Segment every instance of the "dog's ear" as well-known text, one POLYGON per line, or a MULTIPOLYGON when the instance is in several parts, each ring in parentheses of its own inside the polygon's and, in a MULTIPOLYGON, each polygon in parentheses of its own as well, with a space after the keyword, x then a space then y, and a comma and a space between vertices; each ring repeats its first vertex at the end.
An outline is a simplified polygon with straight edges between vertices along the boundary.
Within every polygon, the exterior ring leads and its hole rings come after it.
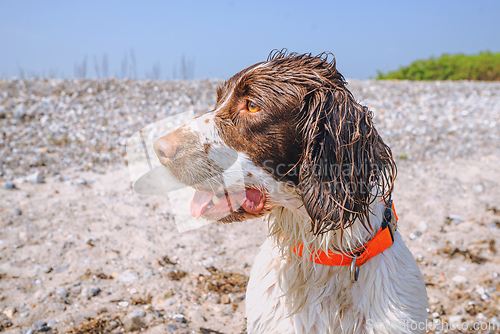
POLYGON ((369 226, 369 208, 371 203, 380 196, 385 200, 390 200, 396 169, 390 148, 385 144, 373 126, 372 113, 366 108, 355 102, 353 96, 344 86, 323 86, 315 89, 305 96, 301 109, 303 141, 303 153, 301 161, 299 184, 305 208, 312 221, 312 231, 316 234, 348 227, 358 219, 368 230, 369 226))

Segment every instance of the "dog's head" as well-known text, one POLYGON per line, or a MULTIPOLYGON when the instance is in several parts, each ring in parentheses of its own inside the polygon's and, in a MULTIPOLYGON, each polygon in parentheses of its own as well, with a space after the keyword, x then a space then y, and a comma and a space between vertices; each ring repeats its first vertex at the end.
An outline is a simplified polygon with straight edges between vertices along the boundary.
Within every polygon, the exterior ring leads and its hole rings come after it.
POLYGON ((279 206, 286 206, 291 197, 300 198, 312 222, 312 232, 319 233, 349 226, 358 219, 364 226, 368 221, 370 203, 379 195, 389 200, 396 170, 390 149, 383 141, 373 125, 372 114, 366 107, 359 105, 346 87, 346 81, 336 68, 334 60, 328 61, 328 53, 315 56, 274 52, 266 61, 252 66, 235 75, 218 88, 216 105, 214 110, 158 139, 153 146, 159 159, 180 181, 197 189, 191 205, 191 213, 196 217, 211 219, 225 212, 223 219, 214 219, 225 222, 239 221, 264 215, 279 206), (224 182, 222 177, 236 161, 243 169, 243 182, 224 182))

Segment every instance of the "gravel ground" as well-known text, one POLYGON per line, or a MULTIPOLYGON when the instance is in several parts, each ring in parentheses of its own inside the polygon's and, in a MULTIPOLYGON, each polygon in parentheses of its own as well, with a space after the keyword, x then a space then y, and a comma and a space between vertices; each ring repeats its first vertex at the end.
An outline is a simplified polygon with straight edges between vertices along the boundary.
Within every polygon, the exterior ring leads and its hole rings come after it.
MULTIPOLYGON (((164 198, 138 195, 132 191, 125 163, 125 143, 129 136, 148 124, 180 112, 191 111, 198 115, 214 106, 217 80, 163 82, 119 80, 37 80, 0 80, 0 288, 0 331, 28 334, 45 331, 55 333, 112 333, 140 331, 146 333, 242 333, 245 327, 244 310, 244 290, 252 259, 266 235, 267 225, 259 220, 231 225, 211 224, 190 232, 179 234, 169 216, 164 198)), ((394 195, 402 235, 424 273, 430 299, 429 320, 475 324, 500 324, 500 263, 497 252, 500 235, 500 83, 460 82, 384 82, 351 80, 349 86, 358 100, 373 110, 379 131, 392 148, 397 160, 399 174, 394 195)), ((437 324, 429 333, 456 333, 460 331, 441 329, 437 324)), ((500 331, 477 331, 468 329, 459 332, 497 333, 500 331)))
MULTIPOLYGON (((124 162, 126 140, 135 132, 147 125, 173 114, 186 111, 201 113, 213 107, 216 98, 215 89, 220 81, 213 80, 164 82, 158 81, 104 80, 77 80, 65 81, 54 79, 30 79, 26 80, 0 80, 0 177, 9 180, 37 171, 52 176, 69 167, 103 165, 124 162)), ((423 82, 367 81, 351 80, 349 87, 359 101, 373 109, 381 133, 392 148, 396 156, 411 159, 425 159, 440 156, 449 159, 477 154, 488 155, 500 151, 500 83, 462 82, 423 82)))
POLYGON ((387 81, 362 81, 352 80, 349 86, 356 98, 362 103, 374 111, 379 130, 381 134, 391 147, 395 156, 405 157, 418 160, 438 157, 442 157, 447 160, 474 155, 488 155, 500 152, 500 83, 482 82, 447 82, 443 81, 431 82, 387 81))
POLYGON ((151 123, 173 114, 186 111, 203 112, 215 104, 215 89, 220 82, 216 80, 163 82, 155 81, 109 80, 77 80, 65 81, 54 79, 29 79, 0 81, 0 175, 5 179, 11 179, 37 171, 49 175, 55 175, 66 168, 78 166, 87 168, 124 162, 126 141, 134 132, 151 123))

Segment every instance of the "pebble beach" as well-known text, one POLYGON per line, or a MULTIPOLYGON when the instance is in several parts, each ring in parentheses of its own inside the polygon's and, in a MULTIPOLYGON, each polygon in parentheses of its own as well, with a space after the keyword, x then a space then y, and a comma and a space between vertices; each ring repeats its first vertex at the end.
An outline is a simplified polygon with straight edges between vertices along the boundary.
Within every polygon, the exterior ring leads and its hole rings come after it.
MULTIPOLYGON (((245 333, 245 289, 253 259, 267 234, 267 223, 259 220, 229 225, 210 224, 196 230, 179 234, 168 212, 166 200, 162 197, 139 195, 133 191, 127 168, 126 143, 131 135, 148 125, 172 115, 189 112, 199 115, 214 108, 219 80, 174 81, 120 80, 111 78, 88 80, 26 79, 0 79, 0 332, 30 334, 38 332, 61 333, 245 333)), ((423 272, 429 295, 429 333, 500 333, 500 260, 498 253, 500 234, 500 82, 431 82, 348 80, 348 87, 359 102, 373 111, 377 129, 393 152, 398 168, 394 198, 400 222, 398 227, 423 272)))

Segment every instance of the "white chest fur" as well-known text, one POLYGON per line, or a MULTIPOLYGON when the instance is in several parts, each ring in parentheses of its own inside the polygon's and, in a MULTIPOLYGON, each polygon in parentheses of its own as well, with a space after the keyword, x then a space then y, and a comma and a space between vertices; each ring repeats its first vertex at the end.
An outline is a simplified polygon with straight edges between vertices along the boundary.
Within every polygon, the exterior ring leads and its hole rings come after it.
POLYGON ((275 238, 271 237, 266 240, 255 260, 247 291, 247 310, 248 332, 253 334, 274 333, 316 334, 337 333, 425 333, 426 309, 428 305, 424 280, 411 253, 403 242, 400 234, 396 231, 394 244, 382 253, 373 258, 360 268, 359 278, 357 282, 351 283, 349 267, 329 266, 307 263, 293 252, 281 252, 275 238))

